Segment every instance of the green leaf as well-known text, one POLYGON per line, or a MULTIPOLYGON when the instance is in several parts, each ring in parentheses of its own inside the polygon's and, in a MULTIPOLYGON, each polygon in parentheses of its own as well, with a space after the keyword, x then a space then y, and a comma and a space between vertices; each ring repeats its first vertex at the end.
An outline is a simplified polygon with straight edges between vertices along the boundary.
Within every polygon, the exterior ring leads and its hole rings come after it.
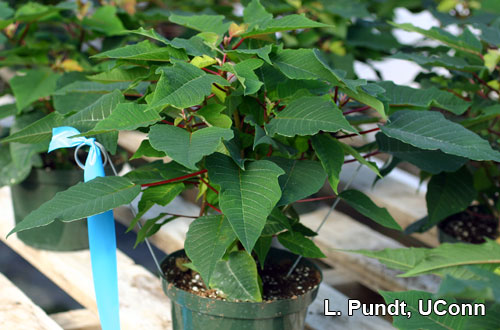
POLYGON ((438 174, 444 171, 447 172, 452 172, 457 170, 464 165, 467 160, 466 158, 456 156, 443 153, 439 150, 426 150, 420 149, 396 139, 391 138, 379 132, 376 136, 376 140, 380 151, 387 152, 400 159, 411 163, 423 170, 432 174, 438 174))
POLYGON ((443 269, 467 265, 474 265, 489 264, 500 265, 500 245, 492 240, 487 240, 487 242, 482 244, 452 243, 448 243, 442 244, 436 248, 429 250, 425 258, 414 267, 401 276, 408 277, 429 273, 440 273, 443 269))
POLYGON ((462 51, 468 52, 476 55, 480 55, 482 50, 482 46, 480 41, 466 28, 461 36, 456 36, 440 28, 433 27, 429 30, 427 30, 416 27, 409 23, 399 24, 393 23, 391 22, 390 24, 398 28, 411 32, 416 32, 424 36, 441 42, 455 49, 462 51))
POLYGON ((69 117, 64 120, 64 125, 73 126, 79 130, 84 132, 93 129, 97 123, 110 116, 119 103, 123 102, 124 98, 121 92, 116 90, 111 93, 103 95, 93 103, 77 113, 69 117))
POLYGON ((255 49, 241 49, 231 50, 226 52, 229 56, 233 56, 238 55, 243 57, 244 58, 251 55, 256 55, 267 63, 271 65, 272 65, 271 59, 269 57, 270 52, 271 54, 272 48, 272 44, 271 46, 270 44, 263 47, 255 49))
POLYGON ((101 72, 95 75, 87 76, 88 80, 96 81, 104 83, 129 82, 133 82, 139 80, 143 80, 147 78, 150 74, 149 69, 142 67, 134 67, 126 69, 118 67, 108 71, 101 72))
POLYGON ((257 241, 254 247, 254 251, 258 258, 261 269, 264 269, 266 257, 271 247, 272 240, 272 236, 261 236, 257 241))
POLYGON ((142 27, 138 28, 140 29, 132 30, 127 30, 122 32, 122 34, 135 34, 142 35, 160 42, 166 45, 170 45, 170 41, 159 34, 153 29, 147 29, 147 30, 142 27))
POLYGON ((1 142, 8 142, 31 143, 37 143, 48 140, 52 137, 52 129, 59 126, 63 120, 63 116, 57 113, 58 112, 53 112, 46 116, 18 131, 1 140, 1 142))
POLYGON ((449 92, 442 91, 434 87, 427 89, 416 89, 405 86, 399 86, 390 81, 385 81, 377 84, 385 89, 384 97, 391 106, 412 106, 424 108, 428 108, 434 106, 447 110, 457 115, 461 115, 467 110, 471 103, 460 98, 449 92))
POLYGON ((17 114, 17 110, 15 102, 10 104, 6 104, 0 105, 0 119, 7 118, 5 117, 13 116, 17 114))
POLYGON ((49 70, 37 69, 26 71, 26 74, 22 76, 14 76, 9 82, 16 100, 17 109, 19 113, 25 108, 38 99, 49 96, 56 88, 56 83, 60 76, 60 75, 49 70))
POLYGON ((141 143, 139 147, 130 159, 131 160, 140 158, 145 157, 159 157, 161 158, 166 156, 165 152, 159 151, 158 151, 152 147, 148 139, 144 139, 141 143))
POLYGON ((284 110, 280 112, 265 126, 268 133, 271 136, 278 134, 292 137, 296 135, 314 135, 320 131, 331 132, 336 132, 340 130, 344 130, 352 132, 357 132, 347 121, 338 107, 333 102, 322 97, 303 97, 290 102, 284 110))
POLYGON ((76 220, 105 212, 121 205, 129 203, 140 193, 141 187, 122 177, 109 176, 111 177, 100 177, 84 183, 80 183, 64 191, 58 193, 50 200, 31 213, 18 224, 8 235, 33 228, 47 225, 57 220, 65 222, 76 220))
POLYGON ((245 251, 237 251, 229 254, 228 260, 221 260, 217 262, 215 269, 211 278, 210 287, 220 289, 226 296, 228 301, 232 301, 236 300, 243 301, 261 302, 262 298, 259 283, 256 263, 252 257, 245 251))
MULTIPOLYGON (((395 315, 393 323, 398 329, 405 330, 421 329, 436 330, 461 330, 467 317, 462 316, 458 317, 449 314, 445 315, 438 315, 431 309, 432 313, 429 315, 420 314, 419 305, 419 301, 424 301, 423 307, 427 309, 427 302, 433 299, 432 293, 421 291, 412 291, 398 292, 378 291, 384 298, 387 304, 394 303, 395 300, 404 301, 407 305, 405 309, 407 313, 411 312, 411 317, 409 318, 405 315, 395 315)), ((449 304, 456 302, 456 299, 446 299, 449 304)))
POLYGON ((382 178, 382 176, 379 171, 377 166, 376 163, 372 162, 369 161, 362 156, 361 156, 359 152, 351 146, 347 144, 343 143, 340 143, 341 147, 343 148, 345 153, 352 155, 358 162, 366 166, 375 173, 381 178, 382 178))
POLYGON ((116 14, 116 7, 112 6, 102 6, 95 11, 92 16, 84 18, 82 22, 83 26, 95 31, 102 33, 108 36, 112 36, 121 34, 125 29, 121 21, 116 14))
POLYGON ((217 263, 224 255, 228 247, 236 238, 236 237, 227 219, 224 215, 211 215, 199 217, 190 224, 186 237, 185 244, 186 254, 199 272, 205 284, 209 284, 217 263))
POLYGON ((249 27, 246 32, 240 35, 245 38, 252 37, 278 32, 301 29, 324 27, 331 27, 331 26, 321 23, 313 21, 302 15, 298 15, 294 14, 285 16, 278 19, 273 19, 272 14, 268 13, 262 5, 261 5, 259 0, 253 0, 244 11, 244 19, 245 23, 249 23, 249 27))
POLYGON ((426 197, 428 216, 428 220, 424 226, 423 230, 429 229, 447 217, 465 210, 472 202, 476 197, 477 193, 474 188, 473 177, 465 167, 460 170, 452 173, 442 173, 438 175, 434 175, 429 182, 426 197))
POLYGON ((289 204, 318 192, 324 184, 326 179, 326 174, 319 162, 308 160, 297 160, 278 157, 272 157, 268 159, 276 164, 286 173, 278 178, 282 193, 281 198, 278 202, 278 206, 289 204))
POLYGON ((204 156, 212 154, 217 148, 222 139, 229 140, 234 136, 232 130, 218 127, 209 127, 198 130, 194 132, 188 132, 187 130, 174 126, 161 124, 151 127, 149 134, 150 144, 157 150, 162 151, 177 162, 191 169, 197 169, 196 165, 204 156))
POLYGON ((55 110, 61 114, 67 114, 73 112, 77 112, 85 108, 96 101, 103 94, 96 93, 74 92, 70 92, 62 95, 53 95, 52 98, 55 110))
POLYGON ((337 188, 340 180, 340 173, 344 160, 344 151, 340 142, 326 135, 319 134, 312 137, 311 142, 316 154, 321 162, 321 164, 328 176, 328 180, 334 192, 337 194, 338 192, 337 188))
POLYGON ((446 119, 441 113, 432 111, 418 111, 404 110, 398 112, 391 116, 389 123, 380 127, 383 133, 391 137, 412 145, 418 148, 428 150, 440 150, 445 153, 463 157, 475 160, 491 160, 500 161, 500 152, 492 149, 487 141, 482 139, 476 134, 460 125, 446 119))
POLYGON ((377 205, 372 202, 370 198, 363 193, 357 190, 345 190, 340 193, 339 197, 356 210, 365 216, 371 219, 381 225, 385 227, 397 230, 403 230, 399 225, 389 213, 385 208, 378 207, 377 205))
POLYGON ((233 229, 246 250, 250 253, 262 231, 269 215, 281 196, 281 190, 277 178, 284 173, 282 169, 270 161, 260 160, 247 163, 244 171, 235 164, 231 158, 219 153, 206 158, 206 165, 210 179, 221 187, 219 198, 219 206, 228 219, 233 229))
POLYGON ((143 104, 129 103, 121 103, 116 106, 111 114, 97 123, 95 127, 90 131, 85 134, 88 135, 92 135, 115 131, 126 130, 133 130, 140 127, 146 127, 158 121, 162 118, 154 109, 149 109, 147 105, 143 104))
POLYGON ((130 86, 130 82, 123 82, 104 84, 104 83, 88 81, 76 81, 71 83, 56 91, 53 95, 65 95, 69 93, 101 94, 106 94, 112 92, 116 90, 126 90, 130 86))
POLYGON ((193 172, 191 170, 173 161, 164 164, 162 160, 158 160, 142 166, 125 174, 125 177, 137 184, 144 184, 177 178, 189 174, 193 172))
POLYGON ((48 6, 34 2, 29 2, 18 8, 14 16, 15 20, 22 22, 33 22, 38 20, 42 20, 46 18, 60 10, 60 9, 55 6, 48 6))
POLYGON ((185 187, 181 181, 177 183, 172 183, 149 187, 143 191, 143 194, 139 203, 139 209, 147 202, 152 202, 162 206, 166 206, 168 204, 183 191, 185 187))
POLYGON ((326 257, 318 247, 314 243, 311 239, 307 238, 302 234, 298 232, 291 231, 287 231, 278 235, 278 239, 281 244, 292 252, 301 256, 309 258, 324 258, 326 257))
POLYGON ((226 107, 223 105, 214 103, 204 106, 200 109, 195 112, 194 115, 201 118, 210 125, 219 127, 224 128, 231 128, 232 124, 232 121, 230 117, 222 113, 221 113, 226 107))
POLYGON ((371 258, 375 258, 388 267, 391 268, 404 271, 408 271, 415 267, 419 263, 425 258, 429 250, 430 249, 422 248, 408 247, 410 248, 389 249, 385 249, 376 251, 370 250, 362 250, 348 251, 366 256, 371 258))
POLYGON ((439 290, 435 295, 439 297, 452 297, 460 299, 467 299, 472 300, 479 299, 483 299, 487 301, 495 301, 500 304, 500 276, 492 272, 477 267, 472 266, 468 267, 470 271, 477 275, 477 277, 472 279, 462 279, 447 275, 442 280, 439 290))
POLYGON ((229 22, 224 23, 224 16, 220 15, 197 15, 187 16, 174 14, 170 14, 169 20, 174 23, 202 32, 213 32, 219 35, 221 35, 227 32, 230 24, 229 22))
POLYGON ((389 57, 392 58, 411 61, 416 63, 424 67, 443 67, 448 69, 459 70, 471 71, 480 70, 483 66, 469 64, 466 60, 460 57, 455 57, 449 56, 445 54, 437 55, 430 55, 428 56, 419 54, 409 53, 403 53, 399 52, 389 57))
POLYGON ((167 223, 178 218, 175 216, 170 216, 168 214, 162 213, 157 216, 151 219, 147 220, 137 233, 137 238, 133 248, 136 248, 138 244, 145 240, 146 238, 151 236, 158 232, 161 227, 167 223), (163 220, 159 222, 159 220, 167 216, 169 216, 168 218, 163 220))
POLYGON ((261 237, 266 236, 272 236, 282 231, 287 230, 292 230, 292 226, 290 224, 290 220, 284 215, 280 209, 276 207, 272 211, 268 217, 266 223, 262 232, 261 237))
POLYGON ((146 61, 169 62, 171 57, 183 60, 187 60, 187 57, 184 51, 178 49, 170 46, 159 47, 147 40, 146 40, 139 43, 118 48, 103 52, 93 56, 90 58, 109 59, 122 59, 129 60, 146 61))
POLYGON ((236 64, 227 63, 221 68, 234 74, 244 88, 244 95, 249 95, 257 93, 260 89, 263 84, 258 78, 254 71, 255 70, 263 65, 264 61, 257 59, 248 59, 236 64))
POLYGON ((150 107, 163 107, 170 105, 181 109, 200 104, 206 95, 207 97, 211 92, 213 82, 223 86, 228 86, 229 84, 226 80, 219 76, 207 74, 202 70, 190 64, 181 62, 177 62, 171 67, 165 67, 161 68, 161 77, 154 92, 152 101, 150 107))
POLYGON ((283 50, 278 50, 277 54, 271 58, 275 66, 286 76, 291 79, 321 80, 326 81, 338 87, 342 92, 346 93, 349 97, 372 107, 385 118, 385 110, 382 102, 362 89, 362 86, 367 86, 366 80, 361 79, 353 81, 353 80, 344 79, 345 72, 334 70, 327 65, 325 60, 321 58, 319 51, 315 49, 287 49, 283 50))

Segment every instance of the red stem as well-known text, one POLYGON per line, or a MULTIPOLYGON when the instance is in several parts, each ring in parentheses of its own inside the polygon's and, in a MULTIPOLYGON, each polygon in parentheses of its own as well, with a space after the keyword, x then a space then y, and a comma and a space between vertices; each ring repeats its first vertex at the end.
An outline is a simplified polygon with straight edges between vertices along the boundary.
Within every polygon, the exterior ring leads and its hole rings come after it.
POLYGON ((225 54, 223 55, 222 64, 224 64, 226 62, 227 54, 225 54))
MULTIPOLYGON (((166 120, 162 120, 163 123, 174 126, 176 125, 172 122, 166 120)), ((178 127, 183 128, 184 128, 184 125, 183 124, 179 124, 178 127)))
POLYGON ((373 132, 378 131, 381 129, 377 127, 369 130, 363 131, 356 133, 345 135, 337 137, 335 138, 340 139, 354 137, 360 134, 367 134, 373 132))
POLYGON ((234 46, 233 45, 232 50, 234 50, 238 48, 242 43, 245 39, 246 38, 241 38, 239 42, 234 46))
POLYGON ((304 199, 296 201, 296 203, 300 203, 307 202, 323 200, 335 198, 338 196, 322 196, 324 197, 320 197, 304 199))
POLYGON ((271 145, 269 145, 269 149, 267 155, 266 153, 266 157, 270 157, 272 155, 273 151, 273 149, 271 145))
POLYGON ((222 213, 220 209, 219 209, 207 202, 206 203, 207 205, 214 210, 220 213, 222 213))
POLYGON ((353 109, 345 111, 344 113, 343 111, 343 115, 346 115, 352 113, 364 111, 372 107, 368 106, 364 106, 362 107, 353 109))
POLYGON ((488 86, 487 82, 480 78, 476 73, 472 72, 472 75, 483 85, 492 91, 494 91, 500 94, 500 91, 499 91, 495 89, 489 85, 488 86))
POLYGON ((167 180, 160 181, 158 182, 144 184, 140 185, 143 187, 147 187, 161 185, 173 182, 179 181, 192 177, 208 172, 207 171, 206 169, 200 171, 186 175, 179 177, 167 180))
MULTIPOLYGON (((367 158, 380 153, 380 151, 376 150, 376 151, 363 155, 363 158, 367 158)), ((344 160, 344 164, 351 163, 357 161, 357 159, 353 159, 345 161, 344 160)))
POLYGON ((341 108, 347 104, 349 102, 350 98, 351 97, 347 97, 345 101, 340 105, 340 109, 341 108))
POLYGON ((205 68, 203 68, 201 69, 209 73, 220 76, 220 74, 212 70, 205 68))
POLYGON ((217 194, 219 194, 219 192, 207 182, 207 181, 202 178, 199 179, 210 189, 217 194))

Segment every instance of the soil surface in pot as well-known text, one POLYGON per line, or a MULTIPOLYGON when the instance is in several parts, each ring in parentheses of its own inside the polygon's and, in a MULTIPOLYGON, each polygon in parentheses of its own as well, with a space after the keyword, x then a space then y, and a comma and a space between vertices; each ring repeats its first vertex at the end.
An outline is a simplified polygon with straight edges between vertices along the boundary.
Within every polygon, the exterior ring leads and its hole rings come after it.
POLYGON ((498 237, 497 232, 498 222, 490 213, 486 212, 485 208, 480 206, 471 206, 465 211, 451 216, 444 220, 439 226, 445 233, 461 241, 476 244, 484 243, 486 238, 495 239, 498 237))
MULTIPOLYGON (((291 262, 287 261, 280 264, 267 265, 262 271, 258 265, 258 270, 263 283, 263 301, 270 301, 286 299, 293 299, 312 290, 320 283, 321 277, 320 273, 315 269, 302 265, 298 265, 292 274, 287 279, 286 275, 291 266, 291 262)), ((170 265, 165 265, 164 271, 168 282, 172 283, 178 288, 200 296, 205 297, 224 300, 217 290, 207 289, 198 273, 181 266, 190 260, 182 258, 177 258, 175 264, 171 261, 170 265)))

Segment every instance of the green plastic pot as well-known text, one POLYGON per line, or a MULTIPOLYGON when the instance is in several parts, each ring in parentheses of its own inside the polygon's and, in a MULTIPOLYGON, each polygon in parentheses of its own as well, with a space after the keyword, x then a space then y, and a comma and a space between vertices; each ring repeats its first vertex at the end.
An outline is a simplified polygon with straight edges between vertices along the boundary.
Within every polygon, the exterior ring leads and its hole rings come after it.
MULTIPOLYGON (((171 300, 172 321, 174 330, 229 330, 233 329, 242 330, 303 330, 308 307, 316 297, 318 292, 318 286, 312 290, 294 299, 280 300, 269 302, 256 303, 248 302, 230 302, 202 297, 177 288, 163 278, 163 289, 165 293, 171 300)), ((291 263, 298 257, 288 251, 272 248, 267 256, 267 262, 277 263, 288 259, 291 263)), ((186 256, 183 249, 168 256, 162 263, 162 270, 173 259, 186 256)), ((299 263, 317 270, 321 274, 320 269, 310 261, 303 259, 299 263)))
MULTIPOLYGON (((31 212, 47 201, 53 198, 57 192, 65 190, 83 180, 83 171, 79 170, 56 170, 46 171, 42 169, 33 169, 27 179, 19 184, 11 186, 11 192, 16 224, 23 219, 31 212)), ((79 221, 65 222, 55 221, 49 225, 28 230, 17 233, 18 238, 28 245, 40 249, 60 251, 70 251, 88 249, 88 234, 86 221, 77 220, 79 221)))

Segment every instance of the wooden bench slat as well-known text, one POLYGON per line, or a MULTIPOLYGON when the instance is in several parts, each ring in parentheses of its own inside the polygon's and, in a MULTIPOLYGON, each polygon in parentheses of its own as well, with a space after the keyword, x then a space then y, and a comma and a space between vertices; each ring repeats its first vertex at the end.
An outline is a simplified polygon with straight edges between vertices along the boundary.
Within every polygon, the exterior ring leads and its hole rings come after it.
POLYGON ((0 324, 2 329, 7 329, 30 330, 34 329, 47 330, 61 330, 63 329, 53 320, 38 306, 33 303, 23 292, 7 279, 4 275, 0 273, 0 324))
POLYGON ((60 326, 65 330, 99 330, 101 329, 98 317, 92 312, 86 309, 80 309, 76 310, 70 310, 70 311, 51 314, 49 316, 60 326))
MULTIPOLYGON (((8 232, 13 228, 14 222, 9 189, 5 187, 0 189, 0 208, 2 212, 0 219, 0 238, 11 248, 23 257, 65 291, 84 307, 97 314, 97 310, 92 279, 90 256, 89 251, 63 252, 57 252, 34 249, 24 244, 14 235, 5 240, 8 232)), ((118 276, 120 300, 120 314, 122 329, 171 329, 170 302, 161 289, 161 283, 159 279, 141 266, 134 263, 129 257, 118 251, 117 255, 118 263, 118 276)))
MULTIPOLYGON (((339 267, 349 272, 354 279, 376 291, 380 289, 393 291, 404 290, 417 290, 436 291, 439 284, 439 278, 429 275, 413 278, 400 278, 396 276, 402 272, 389 269, 376 260, 357 254, 338 251, 338 249, 353 250, 359 249, 376 250, 388 248, 399 248, 403 247, 400 243, 375 231, 340 212, 333 211, 316 238, 315 242, 327 256, 323 261, 334 266, 339 267)), ((310 228, 317 228, 328 211, 327 206, 316 211, 301 216, 301 221, 310 228)))

